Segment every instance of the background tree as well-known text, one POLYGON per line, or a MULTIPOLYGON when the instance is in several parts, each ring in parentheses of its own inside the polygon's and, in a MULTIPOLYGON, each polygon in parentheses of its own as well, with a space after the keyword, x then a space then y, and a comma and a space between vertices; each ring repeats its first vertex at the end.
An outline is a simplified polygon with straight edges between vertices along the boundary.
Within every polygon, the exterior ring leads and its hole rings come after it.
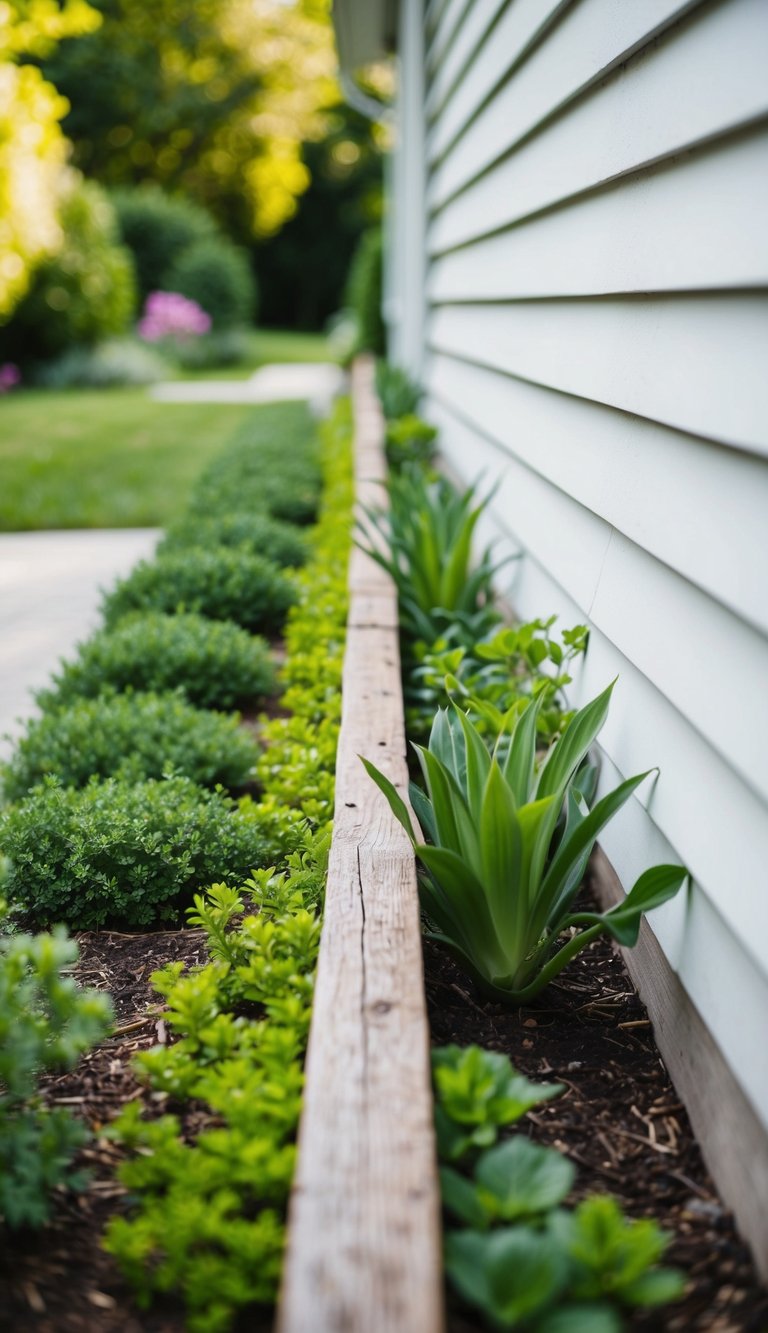
POLYGON ((301 157, 301 143, 323 137, 326 110, 337 98, 328 0, 298 0, 294 5, 265 0, 159 0, 93 0, 103 19, 100 28, 58 50, 43 63, 43 71, 72 104, 63 126, 74 142, 76 166, 105 184, 136 184, 152 180, 172 192, 188 194, 204 204, 241 238, 273 234, 295 211, 297 198, 309 183, 309 173, 301 157))
POLYGON ((380 220, 382 211, 382 166, 386 137, 380 125, 374 124, 342 102, 329 113, 327 132, 322 141, 305 144, 304 159, 312 181, 296 212, 277 236, 256 245, 254 259, 259 279, 261 318, 265 324, 317 330, 341 305, 351 257, 362 232, 380 220))
POLYGON ((67 142, 59 124, 68 104, 35 66, 23 58, 46 56, 61 38, 93 31, 101 21, 98 14, 83 0, 15 0, 0 5, 0 322, 7 318, 27 289, 34 266, 60 246, 62 237, 57 214, 66 180, 67 142))

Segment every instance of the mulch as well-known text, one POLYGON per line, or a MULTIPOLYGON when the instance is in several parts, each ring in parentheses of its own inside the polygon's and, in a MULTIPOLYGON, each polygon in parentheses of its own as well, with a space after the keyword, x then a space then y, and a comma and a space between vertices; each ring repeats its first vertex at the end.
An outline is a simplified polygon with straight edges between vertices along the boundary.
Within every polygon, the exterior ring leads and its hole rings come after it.
MULTIPOLYGON (((676 1236, 667 1259, 684 1269, 690 1281, 683 1301, 662 1314, 632 1317, 632 1329, 719 1333, 764 1333, 768 1326, 768 1294, 759 1286, 748 1253, 706 1172, 687 1119, 655 1048, 651 1026, 618 954, 607 941, 598 941, 530 1006, 515 1012, 484 1001, 444 950, 425 944, 427 995, 434 1043, 477 1043, 508 1054, 526 1076, 563 1082, 568 1090, 561 1098, 529 1114, 523 1125, 535 1140, 564 1150, 580 1170, 573 1201, 599 1189, 615 1195, 631 1216, 652 1216, 676 1236)), ((91 1173, 90 1185, 81 1195, 60 1195, 52 1222, 38 1234, 4 1235, 0 1255, 0 1329, 28 1333, 183 1333, 186 1326, 182 1304, 169 1299, 141 1312, 100 1240, 109 1217, 124 1206, 124 1191, 114 1177, 121 1153, 100 1133, 128 1100, 141 1099, 148 1114, 160 1114, 167 1106, 138 1083, 130 1069, 133 1054, 169 1038, 149 980, 153 969, 178 958, 191 965, 206 961, 203 931, 181 929, 138 936, 106 932, 80 934, 79 982, 111 992, 116 1010, 115 1035, 83 1058, 75 1071, 46 1080, 44 1095, 51 1104, 72 1106, 91 1126, 95 1139, 81 1157, 91 1173)), ((452 1298, 449 1304, 449 1333, 478 1333, 481 1324, 452 1298)), ((208 1121, 203 1108, 192 1106, 184 1109, 184 1129, 195 1134, 208 1121)), ((266 1329, 269 1324, 251 1313, 242 1319, 242 1329, 266 1329)))
MULTIPOLYGON (((652 1217, 674 1236, 664 1262, 680 1267, 689 1281, 682 1301, 663 1310, 629 1317, 628 1327, 650 1333, 663 1329, 672 1333, 765 1333, 768 1328, 768 1293, 759 1283, 751 1259, 706 1170, 688 1120, 654 1043, 652 1026, 618 952, 607 939, 597 939, 529 1006, 515 1011, 486 1001, 443 949, 425 942, 425 974, 433 1044, 477 1044, 506 1054, 526 1077, 564 1083, 565 1094, 529 1114, 519 1127, 536 1141, 563 1150, 578 1168, 578 1178, 569 1203, 598 1192, 613 1194, 631 1217, 652 1217)), ((449 1333, 476 1333, 484 1325, 452 1295, 449 1299, 449 1333)))

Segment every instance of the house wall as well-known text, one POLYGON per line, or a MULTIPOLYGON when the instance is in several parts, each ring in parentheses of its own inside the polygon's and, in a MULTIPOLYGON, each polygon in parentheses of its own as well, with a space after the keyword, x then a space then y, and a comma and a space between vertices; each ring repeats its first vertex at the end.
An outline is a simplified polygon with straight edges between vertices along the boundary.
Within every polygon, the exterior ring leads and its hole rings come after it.
MULTIPOLYGON (((523 558, 508 567, 505 590, 522 618, 558 612, 562 626, 585 621, 592 627, 588 654, 573 686, 573 702, 582 703, 618 674, 611 715, 603 734, 602 787, 657 764, 660 768, 601 841, 625 887, 651 862, 682 859, 693 875, 693 890, 652 915, 652 930, 760 1124, 768 1128, 768 538, 768 4, 763 0, 679 4, 664 0, 431 0, 424 19, 424 100, 404 107, 400 148, 425 140, 426 176, 422 198, 396 198, 408 236, 424 238, 427 309, 401 289, 408 346, 423 341, 423 358, 402 356, 428 387, 424 412, 439 426, 446 460, 464 478, 500 479, 488 530, 523 558)), ((418 60, 419 42, 402 30, 401 61, 418 60)))

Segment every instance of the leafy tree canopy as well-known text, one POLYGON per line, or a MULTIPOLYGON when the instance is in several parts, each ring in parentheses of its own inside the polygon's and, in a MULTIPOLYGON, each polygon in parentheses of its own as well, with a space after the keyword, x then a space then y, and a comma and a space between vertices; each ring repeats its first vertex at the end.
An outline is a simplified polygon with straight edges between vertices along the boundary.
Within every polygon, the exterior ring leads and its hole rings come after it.
POLYGON ((44 72, 72 104, 64 125, 75 144, 75 163, 87 174, 113 186, 153 180, 170 191, 186 192, 253 235, 273 234, 296 210, 296 200, 310 182, 301 154, 302 142, 321 139, 325 128, 325 110, 338 101, 328 0, 195 0, 152 0, 93 0, 104 21, 98 29, 54 52, 43 64, 44 72))
POLYGON ((69 105, 35 67, 23 58, 46 56, 63 37, 93 32, 100 22, 100 15, 83 0, 8 0, 0 4, 0 322, 5 319, 28 288, 30 275, 36 265, 60 246, 62 237, 57 218, 58 206, 66 180, 67 143, 59 124, 69 105))

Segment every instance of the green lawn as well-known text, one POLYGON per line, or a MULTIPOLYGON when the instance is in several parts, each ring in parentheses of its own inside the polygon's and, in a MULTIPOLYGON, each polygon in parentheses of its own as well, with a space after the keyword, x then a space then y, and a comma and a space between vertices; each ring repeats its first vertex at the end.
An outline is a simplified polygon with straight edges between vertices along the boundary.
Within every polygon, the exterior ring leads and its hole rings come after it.
POLYGON ((163 526, 184 508, 189 487, 212 455, 225 443, 252 407, 236 405, 165 404, 152 401, 144 388, 56 392, 41 390, 20 391, 0 401, 0 530, 96 527, 163 526))
MULTIPOLYGON (((164 526, 184 508, 190 486, 210 457, 230 438, 247 413, 260 410, 246 405, 155 403, 144 388, 98 390, 20 390, 0 399, 0 531, 90 527, 164 526)), ((252 333, 253 358, 249 363, 223 372, 202 372, 193 378, 246 378, 259 366, 271 361, 318 361, 331 359, 323 336, 269 331, 252 333)))
POLYGON ((181 373, 177 378, 190 379, 233 379, 246 378, 263 365, 275 362, 318 362, 333 361, 335 357, 329 345, 328 339, 322 334, 265 329, 252 331, 249 335, 249 355, 242 364, 221 369, 210 369, 181 373))

